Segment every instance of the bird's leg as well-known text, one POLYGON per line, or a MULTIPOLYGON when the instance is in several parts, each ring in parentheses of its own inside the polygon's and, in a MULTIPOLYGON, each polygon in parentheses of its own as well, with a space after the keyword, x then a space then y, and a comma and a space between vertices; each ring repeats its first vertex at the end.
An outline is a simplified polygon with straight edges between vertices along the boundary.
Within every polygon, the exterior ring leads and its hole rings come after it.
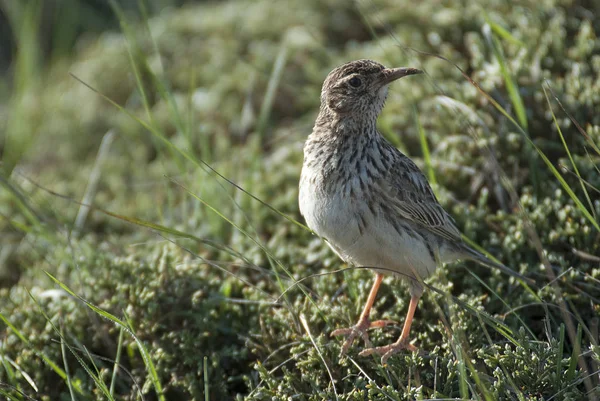
POLYGON ((421 284, 417 285, 411 286, 411 298, 406 318, 401 335, 395 343, 380 347, 366 349, 359 353, 360 356, 366 356, 374 354, 378 354, 381 355, 381 363, 385 364, 388 358, 394 354, 404 349, 414 352, 418 349, 415 346, 409 343, 409 339, 408 339, 413 319, 414 314, 423 291, 421 284))
POLYGON ((383 274, 377 273, 375 281, 371 289, 365 306, 357 324, 352 327, 348 328, 334 330, 331 334, 331 336, 337 336, 341 335, 348 336, 342 347, 340 354, 340 356, 344 355, 356 337, 360 336, 364 340, 366 345, 370 347, 371 345, 368 335, 367 330, 371 328, 381 328, 387 326, 385 325, 396 323, 390 320, 379 320, 372 323, 369 319, 370 312, 383 278, 383 274))

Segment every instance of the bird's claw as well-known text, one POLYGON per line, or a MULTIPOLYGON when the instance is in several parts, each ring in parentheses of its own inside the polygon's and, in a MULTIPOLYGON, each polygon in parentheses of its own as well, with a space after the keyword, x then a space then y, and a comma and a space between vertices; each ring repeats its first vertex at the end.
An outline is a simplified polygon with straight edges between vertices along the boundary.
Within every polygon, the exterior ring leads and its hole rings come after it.
POLYGON ((391 324, 395 324, 396 322, 389 320, 380 320, 372 322, 367 318, 366 319, 362 319, 354 326, 347 328, 337 329, 331 332, 331 336, 338 336, 342 335, 347 337, 341 348, 340 357, 344 355, 357 337, 361 337, 365 343, 365 346, 372 350, 372 345, 369 338, 367 330, 374 328, 381 328, 391 324))
POLYGON ((358 356, 367 356, 375 354, 381 355, 381 362, 383 366, 391 356, 397 353, 402 350, 407 350, 412 352, 416 352, 418 350, 417 347, 409 343, 407 339, 397 340, 395 343, 393 343, 385 346, 368 348, 360 352, 358 356))

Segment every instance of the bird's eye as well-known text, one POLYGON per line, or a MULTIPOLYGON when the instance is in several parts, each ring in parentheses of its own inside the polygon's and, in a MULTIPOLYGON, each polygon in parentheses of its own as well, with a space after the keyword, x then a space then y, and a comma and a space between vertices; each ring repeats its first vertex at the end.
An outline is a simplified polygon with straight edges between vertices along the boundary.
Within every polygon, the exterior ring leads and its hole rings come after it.
POLYGON ((362 83, 361 79, 357 77, 353 77, 348 81, 350 85, 356 88, 360 86, 361 86, 362 83))

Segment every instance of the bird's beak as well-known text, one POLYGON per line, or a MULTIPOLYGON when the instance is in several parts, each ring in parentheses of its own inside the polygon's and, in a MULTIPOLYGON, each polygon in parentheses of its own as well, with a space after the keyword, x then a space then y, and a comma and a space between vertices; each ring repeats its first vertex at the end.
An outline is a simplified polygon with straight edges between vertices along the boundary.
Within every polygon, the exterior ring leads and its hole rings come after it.
POLYGON ((406 76, 418 74, 422 74, 424 72, 416 68, 406 67, 402 67, 398 68, 388 68, 384 69, 381 73, 380 82, 381 86, 384 86, 396 80, 406 76))

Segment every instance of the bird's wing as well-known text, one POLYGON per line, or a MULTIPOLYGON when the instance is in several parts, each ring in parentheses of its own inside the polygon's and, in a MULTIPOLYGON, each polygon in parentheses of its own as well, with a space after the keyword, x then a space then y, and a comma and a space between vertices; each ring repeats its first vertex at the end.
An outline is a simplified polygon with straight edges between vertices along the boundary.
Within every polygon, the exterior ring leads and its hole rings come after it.
POLYGON ((419 169, 415 163, 395 148, 393 148, 392 155, 393 162, 380 181, 381 194, 385 199, 388 206, 401 217, 411 221, 433 233, 452 242, 462 242, 461 235, 453 219, 443 208, 439 203, 424 175, 419 169))

